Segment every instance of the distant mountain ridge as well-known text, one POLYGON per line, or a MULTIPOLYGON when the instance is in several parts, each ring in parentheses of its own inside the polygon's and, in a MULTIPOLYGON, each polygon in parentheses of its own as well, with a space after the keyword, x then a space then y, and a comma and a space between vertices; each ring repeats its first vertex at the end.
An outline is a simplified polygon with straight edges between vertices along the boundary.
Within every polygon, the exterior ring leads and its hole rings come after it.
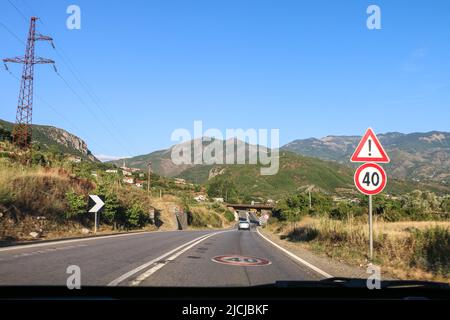
MULTIPOLYGON (((319 150, 324 154, 304 155, 286 149, 289 145, 283 147, 280 151, 280 169, 276 175, 266 176, 260 174, 261 165, 213 164, 187 164, 177 165, 172 162, 171 158, 172 152, 177 145, 170 148, 131 158, 112 161, 116 165, 124 165, 144 169, 150 160, 152 164, 152 169, 156 174, 169 177, 179 177, 198 184, 207 184, 217 177, 221 176, 232 181, 241 190, 260 197, 279 196, 300 190, 311 185, 328 192, 334 192, 341 190, 354 191, 353 180, 353 171, 349 159, 342 156, 353 152, 360 138, 356 136, 349 138, 345 137, 329 137, 322 139, 299 140, 307 150, 314 151, 317 144, 319 150), (341 157, 347 161, 336 161, 341 157)), ((409 179, 398 180, 393 173, 398 166, 394 160, 395 165, 385 168, 391 178, 387 190, 394 193, 410 191, 417 188, 429 188, 446 192, 449 188, 434 181, 425 181, 425 184, 409 179)), ((259 148, 267 153, 267 148, 245 143, 247 160, 251 153, 257 152, 259 148)), ((442 136, 418 136, 427 143, 433 143, 442 136)), ((203 150, 207 149, 210 142, 203 142, 203 150)), ((193 141, 183 142, 193 148, 193 141)), ((396 158, 395 152, 390 152, 390 156, 396 158)), ((405 152, 406 147, 402 147, 401 152, 405 152)), ((414 144, 408 147, 414 149, 414 144)))
MULTIPOLYGON (((87 144, 85 141, 63 129, 51 126, 33 124, 32 126, 33 138, 31 138, 45 148, 55 148, 59 151, 68 154, 74 155, 92 161, 99 161, 88 148, 87 144)), ((9 131, 13 131, 14 124, 0 119, 0 126, 9 131)))
MULTIPOLYGON (((196 167, 214 167, 211 165, 205 165, 185 164, 177 165, 172 162, 171 156, 175 147, 183 146, 189 146, 191 149, 191 159, 193 164, 193 157, 194 151, 193 144, 201 139, 186 141, 181 144, 175 145, 167 149, 155 151, 151 153, 128 158, 110 161, 109 162, 121 167, 124 163, 129 167, 133 167, 143 169, 147 168, 148 161, 152 163, 152 170, 157 174, 168 177, 173 177, 181 175, 186 170, 196 167)), ((252 145, 245 143, 244 146, 247 154, 246 158, 247 160, 250 154, 254 155, 258 151, 258 146, 252 145)), ((233 151, 225 148, 227 141, 221 141, 224 147, 224 163, 228 153, 233 151)), ((211 145, 212 141, 202 141, 202 152, 211 145)), ((237 140, 233 138, 234 142, 234 151, 236 151, 237 145, 237 140)), ((260 151, 267 151, 267 148, 263 147, 259 147, 260 151)))
MULTIPOLYGON (((377 135, 383 146, 391 158, 391 163, 386 166, 394 177, 419 181, 431 181, 446 184, 450 184, 450 132, 432 131, 431 132, 403 134, 404 133, 393 132, 377 135)), ((298 154, 322 159, 335 161, 346 164, 350 164, 349 160, 357 145, 361 137, 359 136, 327 136, 321 139, 313 138, 295 140, 283 146, 282 150, 294 152, 298 154)))

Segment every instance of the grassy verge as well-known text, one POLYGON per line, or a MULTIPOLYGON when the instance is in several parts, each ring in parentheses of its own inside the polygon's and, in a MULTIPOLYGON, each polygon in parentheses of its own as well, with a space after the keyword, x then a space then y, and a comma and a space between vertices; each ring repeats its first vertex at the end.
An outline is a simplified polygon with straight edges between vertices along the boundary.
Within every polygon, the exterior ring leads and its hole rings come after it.
MULTIPOLYGON (((441 281, 449 282, 450 270, 450 221, 430 222, 403 222, 399 223, 379 222, 375 223, 374 242, 374 263, 379 265, 390 274, 401 279, 417 279, 441 281)), ((306 217, 294 227, 290 224, 276 223, 269 225, 269 231, 278 235, 283 239, 303 246, 316 252, 324 254, 334 259, 342 260, 353 265, 366 265, 368 261, 367 253, 368 249, 368 232, 367 224, 350 219, 342 221, 325 218, 314 218, 306 217)))
POLYGON ((140 230, 154 230, 158 228, 175 230, 176 228, 171 218, 171 206, 181 203, 177 197, 166 196, 162 199, 149 197, 145 191, 128 186, 112 185, 107 188, 99 188, 97 183, 76 176, 61 168, 42 167, 38 166, 30 167, 7 163, 1 163, 0 168, 0 243, 8 243, 25 240, 52 239, 85 235, 91 233, 94 225, 94 215, 87 212, 87 200, 90 193, 104 193, 106 197, 105 206, 99 217, 99 233, 107 233, 140 230), (148 224, 148 211, 150 207, 158 208, 155 216, 160 224, 148 224))
POLYGON ((234 214, 229 211, 223 206, 219 204, 209 204, 208 203, 199 205, 189 206, 188 213, 188 222, 191 227, 196 228, 221 228, 228 227, 234 223, 234 214))

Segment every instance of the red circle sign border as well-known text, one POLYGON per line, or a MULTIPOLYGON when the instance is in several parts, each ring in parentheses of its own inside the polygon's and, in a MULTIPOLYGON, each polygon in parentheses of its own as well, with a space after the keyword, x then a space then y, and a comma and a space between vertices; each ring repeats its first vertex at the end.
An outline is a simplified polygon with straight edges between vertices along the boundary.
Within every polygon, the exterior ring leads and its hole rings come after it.
POLYGON ((354 181, 355 185, 361 193, 368 195, 374 195, 379 193, 383 191, 386 185, 387 181, 387 177, 385 172, 383 168, 379 165, 375 163, 365 163, 359 167, 356 171, 354 175, 354 181), (380 171, 382 178, 382 182, 380 186, 377 189, 369 191, 363 188, 363 186, 359 183, 359 179, 357 179, 361 171, 368 167, 372 167, 377 169, 380 171))
POLYGON ((226 255, 216 256, 211 259, 214 262, 221 264, 235 266, 255 267, 262 266, 266 266, 271 264, 271 261, 270 261, 266 259, 248 256, 246 256, 230 254, 231 255, 226 255), (247 258, 258 260, 261 261, 258 263, 250 263, 230 262, 223 261, 221 260, 228 257, 232 257, 247 258))

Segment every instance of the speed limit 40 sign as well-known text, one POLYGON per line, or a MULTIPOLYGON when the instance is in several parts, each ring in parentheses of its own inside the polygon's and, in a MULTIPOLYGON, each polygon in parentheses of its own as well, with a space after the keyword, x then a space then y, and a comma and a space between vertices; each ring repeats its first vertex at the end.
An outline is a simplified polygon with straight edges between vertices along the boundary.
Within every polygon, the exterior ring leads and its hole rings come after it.
POLYGON ((361 193, 368 195, 369 212, 369 244, 370 260, 373 260, 373 228, 372 205, 372 195, 378 194, 385 188, 387 180, 386 174, 383 168, 374 162, 385 163, 389 163, 390 160, 377 137, 371 128, 368 128, 358 145, 350 160, 353 162, 366 162, 357 169, 354 176, 354 184, 361 193))
POLYGON ((382 167, 375 163, 365 163, 358 168, 355 173, 354 177, 354 181, 356 186, 361 193, 368 195, 374 195, 379 193, 385 188, 387 180, 386 173, 382 167))

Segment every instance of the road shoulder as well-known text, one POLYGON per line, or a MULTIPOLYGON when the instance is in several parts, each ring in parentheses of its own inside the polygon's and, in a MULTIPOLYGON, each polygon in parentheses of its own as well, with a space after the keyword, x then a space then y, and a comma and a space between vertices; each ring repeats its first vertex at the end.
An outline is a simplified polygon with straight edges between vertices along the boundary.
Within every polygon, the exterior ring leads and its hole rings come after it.
POLYGON ((294 243, 290 243, 289 241, 280 239, 280 237, 263 228, 259 228, 259 231, 266 237, 278 245, 300 258, 304 260, 331 275, 334 277, 368 278, 365 267, 359 267, 351 266, 343 262, 337 261, 327 257, 316 254, 294 243))

